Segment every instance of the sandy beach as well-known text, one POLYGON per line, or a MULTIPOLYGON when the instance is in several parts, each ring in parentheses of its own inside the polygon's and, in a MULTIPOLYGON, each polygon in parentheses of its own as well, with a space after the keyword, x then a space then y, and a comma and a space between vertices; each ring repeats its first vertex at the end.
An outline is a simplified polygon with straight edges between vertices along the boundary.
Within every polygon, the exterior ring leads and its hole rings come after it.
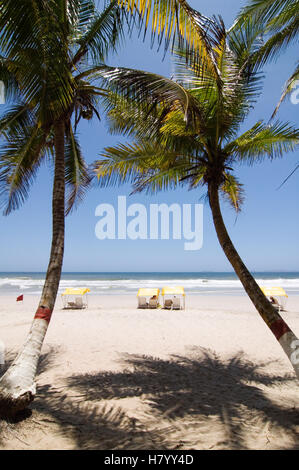
MULTIPOLYGON (((299 449, 299 418, 298 385, 290 364, 277 341, 260 318, 246 296, 187 296, 186 311, 138 310, 135 295, 98 296, 89 295, 89 308, 81 311, 63 310, 59 295, 43 348, 37 380, 37 395, 27 416, 15 423, 0 422, 0 449, 200 449, 299 449)), ((24 302, 17 303, 14 296, 0 296, 0 339, 5 342, 7 366, 19 349, 28 332, 39 297, 25 294, 24 302)), ((283 316, 295 333, 299 334, 299 296, 291 296, 283 316)))

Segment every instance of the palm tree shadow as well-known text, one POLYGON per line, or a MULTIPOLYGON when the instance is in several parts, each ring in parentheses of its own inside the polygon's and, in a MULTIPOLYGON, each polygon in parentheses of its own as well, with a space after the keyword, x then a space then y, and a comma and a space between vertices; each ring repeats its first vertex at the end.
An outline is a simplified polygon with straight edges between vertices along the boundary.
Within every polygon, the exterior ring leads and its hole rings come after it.
MULTIPOLYGON (((260 433, 269 428, 275 433, 288 438, 286 448, 298 449, 298 410, 279 405, 269 398, 269 390, 276 387, 293 387, 294 377, 270 375, 264 372, 269 364, 264 363, 254 364, 246 359, 243 354, 238 354, 225 361, 211 351, 197 348, 188 356, 171 356, 169 360, 144 356, 123 354, 119 360, 124 368, 122 372, 104 372, 67 377, 65 386, 60 388, 47 384, 39 387, 37 397, 31 406, 32 414, 20 417, 13 423, 5 423, 0 439, 4 440, 8 432, 13 432, 19 440, 30 441, 29 436, 34 427, 35 434, 53 432, 67 439, 73 448, 106 450, 123 449, 128 450, 199 449, 203 448, 244 449, 254 447, 248 440, 248 431, 260 433), (128 400, 133 399, 133 404, 138 406, 129 412, 125 407, 128 400)), ((60 351, 51 350, 41 358, 39 374, 54 366, 54 358, 60 351)), ((264 437, 271 440, 271 431, 264 437)))
MULTIPOLYGON (((238 354, 225 361, 214 353, 200 348, 193 357, 172 356, 169 361, 145 356, 124 355, 122 362, 128 369, 119 373, 104 373, 73 376, 68 379, 68 384, 80 392, 85 399, 92 402, 103 400, 139 397, 147 404, 149 421, 167 422, 173 429, 188 426, 189 434, 193 427, 193 435, 198 434, 192 441, 180 439, 182 445, 189 448, 200 445, 202 435, 211 419, 216 419, 221 423, 223 430, 223 440, 217 444, 224 448, 247 449, 247 434, 251 424, 262 431, 269 426, 277 433, 286 434, 295 447, 298 441, 299 421, 298 410, 280 406, 267 397, 266 388, 282 385, 291 386, 295 380, 292 376, 283 377, 268 374, 261 371, 269 365, 265 363, 254 364, 244 358, 243 354, 238 354)), ((266 439, 270 439, 266 433, 266 439)))
POLYGON ((36 410, 42 417, 39 423, 42 429, 44 419, 53 421, 60 429, 61 436, 65 437, 72 442, 72 448, 83 450, 131 450, 166 449, 171 448, 176 445, 164 435, 165 429, 151 429, 127 414, 122 407, 103 402, 103 403, 92 403, 86 400, 77 400, 51 390, 51 387, 45 386, 39 390, 39 396, 32 406, 35 412, 36 410))
MULTIPOLYGON (((0 420, 0 447, 4 444, 7 439, 11 439, 12 444, 18 441, 23 449, 30 448, 31 434, 46 435, 54 431, 57 441, 54 445, 59 441, 59 436, 64 437, 78 449, 96 449, 100 450, 115 449, 166 449, 174 445, 158 430, 150 430, 135 419, 128 416, 122 408, 102 401, 98 404, 91 403, 86 400, 80 399, 64 387, 56 388, 56 384, 52 385, 48 384, 37 387, 37 396, 29 409, 14 416, 0 420)), ((42 354, 39 361, 38 370, 39 376, 55 366, 55 361, 61 352, 60 348, 49 347, 48 351, 42 354)), ((2 372, 8 369, 17 354, 9 352, 6 357, 6 364, 2 372)))

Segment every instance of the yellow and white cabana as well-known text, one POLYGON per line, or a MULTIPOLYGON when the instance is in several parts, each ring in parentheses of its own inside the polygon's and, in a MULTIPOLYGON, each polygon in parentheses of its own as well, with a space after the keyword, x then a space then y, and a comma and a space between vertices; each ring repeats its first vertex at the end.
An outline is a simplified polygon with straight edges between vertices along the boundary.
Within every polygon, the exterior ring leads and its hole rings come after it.
POLYGON ((180 286, 166 286, 162 288, 162 290, 161 294, 163 298, 163 304, 164 308, 173 309, 185 309, 185 294, 184 287, 180 286))
POLYGON ((88 306, 87 297, 87 293, 91 291, 90 290, 89 288, 82 288, 76 289, 70 288, 66 288, 66 289, 62 294, 63 308, 66 309, 80 309, 87 308, 88 306))
POLYGON ((138 301, 138 308, 157 308, 159 304, 159 296, 160 290, 157 288, 140 288, 138 291, 137 295, 138 301))
POLYGON ((285 291, 282 287, 260 287, 265 296, 270 300, 273 305, 278 307, 280 309, 285 309, 286 304, 288 296, 285 291))

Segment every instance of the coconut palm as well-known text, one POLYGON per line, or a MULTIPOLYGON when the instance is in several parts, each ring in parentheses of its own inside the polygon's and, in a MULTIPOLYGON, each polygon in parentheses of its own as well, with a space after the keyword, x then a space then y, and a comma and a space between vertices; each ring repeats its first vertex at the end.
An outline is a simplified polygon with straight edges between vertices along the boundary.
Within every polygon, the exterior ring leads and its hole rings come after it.
POLYGON ((111 2, 102 12, 96 9, 93 1, 63 0, 39 1, 27 0, 20 2, 6 0, 0 2, 0 79, 5 85, 7 104, 0 121, 0 131, 2 139, 0 162, 0 190, 1 202, 5 215, 16 209, 26 200, 31 185, 43 161, 47 159, 53 162, 54 168, 52 211, 52 245, 48 267, 41 297, 29 334, 22 350, 0 381, 0 412, 14 412, 27 406, 35 394, 34 380, 38 359, 54 306, 60 281, 64 249, 65 214, 69 213, 82 198, 91 180, 91 175, 83 156, 76 131, 80 119, 91 119, 94 115, 99 117, 97 107, 99 98, 104 92, 88 79, 89 72, 95 63, 103 63, 110 50, 114 50, 123 34, 123 19, 116 1, 111 2))
POLYGON ((293 151, 299 143, 299 130, 286 123, 277 122, 269 125, 261 121, 240 134, 240 128, 257 98, 261 88, 261 77, 251 65, 250 58, 259 45, 251 42, 250 31, 243 30, 241 35, 236 33, 228 35, 222 22, 215 20, 214 35, 214 45, 210 53, 218 71, 218 77, 205 67, 199 64, 186 66, 186 50, 178 49, 175 55, 176 68, 173 80, 152 74, 125 69, 106 68, 106 80, 110 83, 111 93, 107 99, 111 131, 126 134, 134 141, 105 149, 95 167, 101 186, 132 183, 134 192, 146 191, 152 193, 186 184, 192 189, 207 187, 207 194, 219 243, 258 312, 275 336, 291 361, 299 379, 299 368, 294 359, 297 338, 265 296, 240 257, 229 236, 221 213, 220 196, 228 200, 237 212, 241 208, 243 192, 241 184, 235 175, 233 166, 242 163, 254 164, 266 158, 272 159, 281 157, 287 152, 293 151))
MULTIPOLYGON (((248 4, 242 8, 233 29, 245 28, 244 26, 254 26, 254 32, 258 31, 264 38, 263 43, 253 58, 254 62, 261 67, 268 61, 278 57, 288 46, 298 43, 299 35, 299 5, 298 0, 249 0, 248 4)), ((298 62, 293 73, 286 83, 280 100, 274 112, 275 115, 282 102, 291 92, 299 79, 299 62, 298 62)))
MULTIPOLYGON (((64 225, 65 213, 69 213, 83 197, 91 178, 81 150, 76 129, 81 119, 90 119, 94 116, 98 117, 98 100, 106 92, 96 85, 99 77, 98 65, 104 63, 109 52, 115 50, 124 37, 124 24, 128 24, 129 29, 136 24, 140 31, 147 31, 152 5, 155 13, 152 27, 153 39, 157 38, 160 46, 164 40, 165 50, 174 37, 192 51, 193 44, 206 59, 207 68, 215 74, 215 65, 207 58, 209 20, 194 12, 184 0, 171 0, 147 1, 145 9, 138 10, 145 2, 135 2, 127 9, 127 3, 116 0, 105 0, 103 11, 99 11, 94 0, 25 0, 18 2, 11 0, 0 1, 0 81, 5 84, 6 98, 10 102, 0 120, 0 134, 2 138, 0 153, 0 199, 6 215, 17 208, 26 200, 31 185, 43 160, 50 159, 54 165, 52 246, 48 268, 40 302, 24 347, 0 381, 0 412, 12 413, 26 407, 34 398, 36 369, 42 345, 55 303, 62 269, 64 246, 64 225), (65 192, 68 196, 65 205, 65 192)), ((191 59, 196 63, 199 55, 191 59)))

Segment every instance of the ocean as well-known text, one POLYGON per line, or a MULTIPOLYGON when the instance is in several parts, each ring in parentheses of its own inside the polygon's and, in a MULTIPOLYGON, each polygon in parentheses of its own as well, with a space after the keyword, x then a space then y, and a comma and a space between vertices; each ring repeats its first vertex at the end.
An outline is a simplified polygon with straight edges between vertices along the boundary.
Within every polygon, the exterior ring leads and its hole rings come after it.
MULTIPOLYGON (((173 286, 177 285, 184 286, 186 293, 206 295, 243 295, 245 292, 240 282, 234 273, 223 272, 175 273, 140 273, 82 273, 63 273, 60 284, 59 293, 63 292, 65 288, 70 287, 76 288, 83 287, 89 287, 91 295, 98 295, 102 294, 109 295, 122 294, 135 295, 140 287, 154 287, 173 286)), ((0 275, 0 295, 40 294, 44 283, 45 273, 25 273, 2 272, 0 275)), ((299 272, 257 272, 253 274, 257 282, 261 286, 279 286, 284 288, 288 294, 295 295, 299 295, 299 272)))

